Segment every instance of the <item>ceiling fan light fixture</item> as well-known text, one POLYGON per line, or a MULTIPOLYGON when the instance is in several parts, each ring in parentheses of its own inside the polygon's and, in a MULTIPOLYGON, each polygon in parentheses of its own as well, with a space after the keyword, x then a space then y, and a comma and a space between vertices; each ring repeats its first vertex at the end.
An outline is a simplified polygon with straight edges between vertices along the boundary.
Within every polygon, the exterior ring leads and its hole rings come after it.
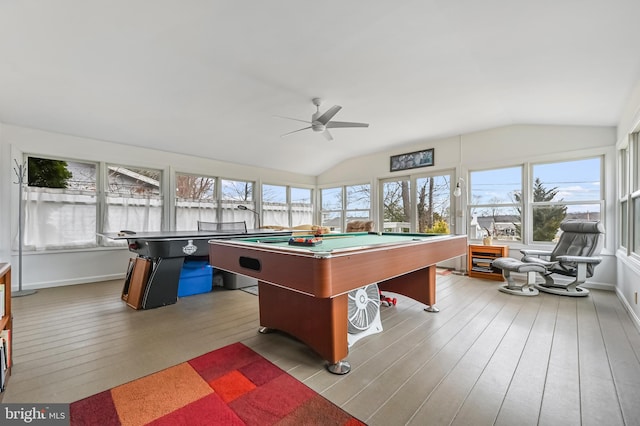
POLYGON ((345 122, 331 121, 334 116, 343 108, 339 105, 335 105, 323 113, 320 112, 320 106, 323 101, 319 98, 313 98, 312 101, 316 108, 316 112, 312 114, 311 121, 306 121, 288 117, 279 117, 298 121, 302 121, 311 125, 309 126, 283 134, 281 137, 287 136, 309 128, 318 133, 322 133, 325 138, 330 141, 334 139, 327 129, 332 128, 343 128, 368 127, 369 123, 345 122))

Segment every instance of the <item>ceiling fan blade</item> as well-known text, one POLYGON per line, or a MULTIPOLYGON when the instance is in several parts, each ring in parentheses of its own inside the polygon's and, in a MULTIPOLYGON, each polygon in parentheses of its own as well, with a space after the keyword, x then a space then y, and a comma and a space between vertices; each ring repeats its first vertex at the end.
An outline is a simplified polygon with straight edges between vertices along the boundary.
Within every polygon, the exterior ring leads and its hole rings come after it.
POLYGON ((275 115, 275 117, 285 119, 297 121, 309 124, 311 124, 311 122, 306 120, 302 120, 300 119, 283 116, 275 115))
POLYGON ((346 122, 329 121, 326 125, 327 128, 338 128, 359 127, 368 127, 369 125, 368 123, 346 122))
POLYGON ((331 141, 333 140, 333 138, 330 132, 325 127, 325 129, 322 133, 326 140, 331 141))
POLYGON ((281 137, 284 137, 292 134, 295 133, 305 130, 313 128, 310 126, 303 128, 286 133, 281 135, 281 137))
POLYGON ((324 125, 326 125, 331 119, 342 107, 338 105, 335 105, 329 109, 319 117, 315 120, 317 121, 324 125))

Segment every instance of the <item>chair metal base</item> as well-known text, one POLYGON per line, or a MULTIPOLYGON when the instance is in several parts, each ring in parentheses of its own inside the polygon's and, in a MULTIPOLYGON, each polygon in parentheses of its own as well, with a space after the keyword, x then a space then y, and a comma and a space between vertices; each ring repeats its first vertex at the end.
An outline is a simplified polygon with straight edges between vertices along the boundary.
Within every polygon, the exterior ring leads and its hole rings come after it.
POLYGON ((535 287, 540 291, 552 294, 564 296, 577 297, 583 297, 589 295, 589 290, 584 288, 575 286, 567 285, 553 285, 535 284, 535 287))
POLYGON ((515 286, 506 285, 498 287, 498 291, 519 296, 537 296, 539 293, 538 289, 527 285, 519 286, 515 286))
POLYGON ((498 290, 505 293, 520 296, 535 296, 539 294, 539 291, 535 288, 533 286, 536 280, 536 273, 544 269, 536 265, 527 265, 515 260, 508 259, 501 262, 504 277, 508 284, 499 287, 498 290), (526 270, 526 283, 519 283, 515 281, 511 275, 511 270, 526 270))

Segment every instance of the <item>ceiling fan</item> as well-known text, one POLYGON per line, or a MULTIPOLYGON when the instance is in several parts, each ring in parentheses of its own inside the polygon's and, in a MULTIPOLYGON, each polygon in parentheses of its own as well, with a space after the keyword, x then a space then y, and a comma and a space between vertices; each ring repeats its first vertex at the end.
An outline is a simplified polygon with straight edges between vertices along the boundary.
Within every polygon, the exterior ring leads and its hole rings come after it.
POLYGON ((325 112, 321 113, 319 108, 322 102, 321 98, 313 98, 312 101, 318 110, 311 116, 311 121, 301 120, 295 118, 285 117, 280 117, 283 118, 298 121, 310 124, 310 126, 306 127, 286 133, 280 136, 284 137, 303 130, 311 129, 315 132, 321 132, 326 139, 330 141, 334 139, 328 129, 333 128, 366 127, 370 126, 368 123, 346 122, 332 121, 331 119, 339 112, 342 107, 338 105, 333 106, 325 112))

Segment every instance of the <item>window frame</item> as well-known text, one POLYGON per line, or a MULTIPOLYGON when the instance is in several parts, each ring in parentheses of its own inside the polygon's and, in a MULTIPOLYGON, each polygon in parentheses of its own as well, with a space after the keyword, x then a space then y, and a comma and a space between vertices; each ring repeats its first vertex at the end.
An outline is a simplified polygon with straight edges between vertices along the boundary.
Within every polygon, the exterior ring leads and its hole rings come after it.
MULTIPOLYGON (((467 224, 467 236, 476 235, 480 238, 470 238, 471 241, 477 242, 482 241, 482 236, 486 233, 487 229, 479 224, 477 226, 481 228, 485 228, 485 232, 481 229, 476 229, 472 234, 472 219, 474 216, 474 210, 499 209, 520 209, 520 222, 521 232, 520 239, 500 239, 496 240, 499 244, 516 243, 524 243, 529 232, 526 227, 527 222, 525 219, 528 215, 529 203, 530 195, 526 183, 528 174, 526 164, 512 164, 498 167, 477 169, 469 169, 467 179, 468 184, 467 199, 467 206, 466 211, 468 219, 467 224), (507 203, 476 203, 473 201, 474 195, 473 185, 474 185, 472 173, 477 173, 501 170, 507 170, 509 169, 520 169, 520 190, 521 198, 520 203, 515 202, 507 203), (527 193, 527 197, 522 195, 527 193)), ((495 228, 487 231, 496 234, 495 228)))
POLYGON ((355 183, 336 186, 329 186, 318 188, 318 195, 319 199, 318 208, 318 212, 321 226, 329 226, 333 230, 337 230, 335 225, 325 222, 325 215, 335 213, 339 214, 339 224, 340 228, 336 231, 342 232, 346 232, 346 225, 349 219, 358 220, 372 220, 372 211, 373 207, 372 198, 372 184, 368 182, 366 183, 355 183), (369 209, 357 208, 347 208, 348 196, 348 189, 354 187, 368 187, 369 195, 369 209), (323 196, 324 190, 336 190, 338 188, 340 192, 340 207, 333 209, 324 209, 323 196), (360 213, 367 213, 367 216, 349 216, 350 212, 355 214, 360 213))
POLYGON ((197 230, 197 220, 216 222, 219 213, 218 208, 219 201, 218 196, 217 185, 219 177, 214 176, 176 171, 173 175, 174 177, 173 186, 175 190, 173 206, 174 230, 197 230), (179 188, 178 182, 180 176, 190 176, 199 179, 213 179, 213 188, 211 189, 213 196, 210 198, 190 199, 179 197, 177 193, 179 188), (197 213, 197 218, 190 227, 184 227, 180 225, 180 220, 179 215, 181 206, 178 203, 187 203, 196 205, 197 213), (211 208, 207 209, 206 204, 210 204, 211 208), (206 206, 200 208, 201 203, 206 206))
MULTIPOLYGON (((83 250, 96 248, 100 246, 97 234, 102 225, 101 216, 101 184, 100 173, 101 163, 88 160, 80 160, 73 158, 25 152, 21 154, 23 164, 22 169, 23 175, 16 183, 23 182, 20 191, 20 199, 23 205, 23 234, 22 249, 27 252, 38 252, 43 251, 47 252, 71 250, 83 250), (43 193, 78 195, 85 197, 93 198, 94 202, 87 203, 79 202, 67 203, 59 201, 42 201, 46 204, 67 205, 93 205, 95 214, 93 221, 94 228, 90 233, 92 238, 72 241, 67 243, 61 242, 54 244, 42 244, 32 243, 28 240, 29 232, 30 195, 32 191, 28 188, 34 188, 47 189, 43 193), (94 176, 93 189, 71 188, 58 188, 29 185, 28 166, 30 158, 70 163, 91 165, 94 170, 94 176)), ((72 228, 78 227, 75 221, 69 223, 72 228)), ((42 210, 36 207, 36 213, 42 210)), ((34 194, 40 192, 33 189, 34 194)), ((15 245, 19 244, 16 238, 15 245)), ((18 174, 18 168, 14 172, 18 174)))
MULTIPOLYGON (((554 241, 533 241, 533 220, 534 208, 539 208, 547 206, 566 205, 598 205, 599 209, 600 220, 604 222, 606 209, 605 190, 605 175, 604 171, 606 160, 605 153, 600 152, 575 157, 567 156, 561 159, 531 161, 518 164, 502 165, 490 168, 473 169, 468 170, 467 175, 468 188, 466 213, 468 218, 467 225, 467 235, 471 236, 471 225, 474 209, 483 208, 517 207, 517 203, 473 203, 473 184, 472 173, 477 172, 506 169, 517 167, 521 167, 522 179, 521 183, 522 187, 521 193, 527 195, 521 197, 521 239, 515 240, 498 239, 499 244, 530 246, 531 245, 540 245, 549 246, 553 245, 554 241), (541 164, 560 163, 567 163, 597 158, 600 158, 599 174, 600 178, 599 200, 553 201, 533 202, 533 191, 535 180, 534 167, 541 164)), ((479 238, 470 238, 470 241, 479 241, 479 238)), ((640 196, 640 190, 637 195, 640 196)))
MULTIPOLYGON (((534 240, 533 237, 535 233, 533 227, 534 209, 548 207, 597 205, 599 209, 599 220, 604 220, 604 210, 605 206, 604 191, 604 167, 605 159, 603 154, 598 155, 593 155, 550 161, 540 161, 528 163, 529 177, 528 181, 529 187, 529 194, 528 201, 530 206, 528 210, 528 215, 531 219, 528 223, 529 235, 528 244, 555 244, 555 240, 550 241, 534 240), (535 185, 536 177, 534 170, 536 166, 543 165, 569 163, 597 159, 599 159, 599 199, 580 200, 536 201, 533 200, 533 189, 535 185)), ((569 217, 571 213, 567 213, 565 219, 569 217)))
MULTIPOLYGON (((116 196, 120 195, 123 199, 127 195, 126 191, 122 193, 110 190, 112 184, 109 176, 111 171, 117 172, 120 168, 130 171, 134 174, 139 175, 141 181, 147 181, 147 184, 152 185, 155 179, 136 172, 135 170, 144 170, 158 172, 157 184, 158 188, 157 194, 154 198, 153 193, 149 194, 145 193, 136 195, 129 191, 130 198, 137 200, 147 200, 147 204, 152 200, 157 200, 159 212, 159 218, 156 226, 148 220, 143 226, 143 229, 138 229, 143 232, 152 231, 159 231, 163 229, 166 218, 166 199, 165 170, 161 168, 131 165, 120 163, 107 162, 101 163, 105 178, 103 182, 102 189, 103 212, 102 213, 101 232, 116 232, 122 229, 129 229, 133 228, 130 223, 120 225, 112 229, 106 229, 108 223, 109 205, 108 199, 112 194, 116 196)), ((103 241, 103 245, 108 246, 113 244, 107 241, 103 241)), ((134 175, 129 177, 137 179, 134 175)))
POLYGON ((640 131, 636 131, 629 135, 630 150, 629 157, 628 177, 631 181, 630 187, 628 193, 628 220, 629 224, 628 237, 628 245, 627 252, 629 256, 640 262, 640 170, 638 170, 640 167, 640 131))
POLYGON ((282 184, 268 183, 261 183, 261 201, 263 220, 263 225, 267 225, 282 226, 290 228, 300 225, 308 224, 312 224, 314 216, 314 193, 313 188, 308 188, 300 186, 282 184), (285 202, 283 203, 274 202, 274 205, 278 204, 284 207, 286 211, 287 223, 284 225, 266 223, 264 216, 265 210, 265 186, 278 187, 285 188, 285 202), (302 204, 300 203, 294 203, 292 199, 292 190, 302 190, 309 191, 309 201, 308 205, 310 209, 309 218, 309 222, 305 223, 297 223, 294 219, 294 204, 302 204))

